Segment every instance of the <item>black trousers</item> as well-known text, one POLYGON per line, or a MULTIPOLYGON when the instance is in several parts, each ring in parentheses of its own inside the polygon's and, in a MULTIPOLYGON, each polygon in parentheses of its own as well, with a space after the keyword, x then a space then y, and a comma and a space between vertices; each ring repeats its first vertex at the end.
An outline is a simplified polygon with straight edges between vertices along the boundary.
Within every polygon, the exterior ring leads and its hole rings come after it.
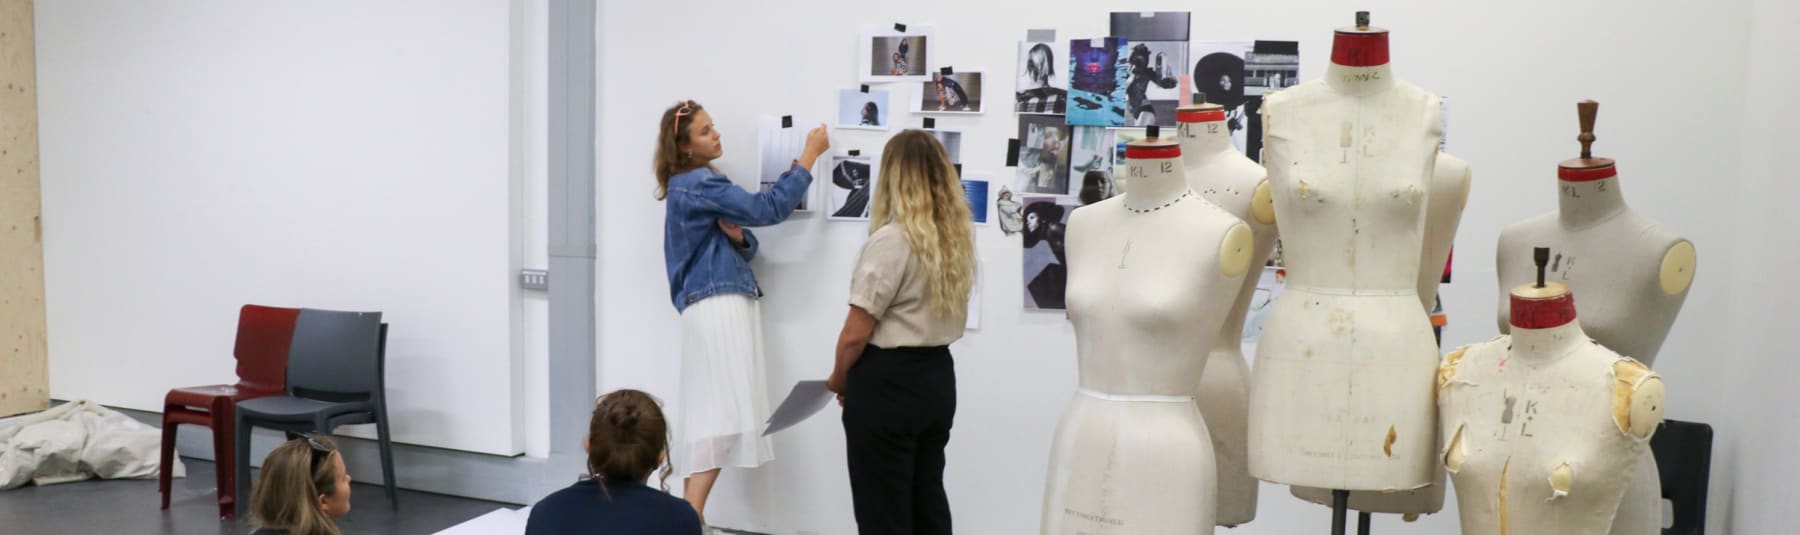
POLYGON ((945 454, 956 407, 954 360, 946 347, 885 349, 869 346, 848 374, 842 420, 844 426, 855 517, 860 535, 951 535, 951 513, 943 484, 945 454))

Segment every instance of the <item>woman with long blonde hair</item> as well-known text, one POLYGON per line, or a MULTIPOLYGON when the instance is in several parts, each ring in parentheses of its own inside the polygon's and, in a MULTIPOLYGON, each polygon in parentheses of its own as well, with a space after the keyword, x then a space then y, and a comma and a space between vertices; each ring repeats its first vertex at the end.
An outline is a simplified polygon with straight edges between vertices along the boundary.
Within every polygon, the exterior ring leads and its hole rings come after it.
POLYGON ((252 535, 341 535, 334 521, 350 511, 350 479, 341 455, 332 441, 326 437, 301 436, 280 444, 265 460, 251 498, 250 510, 257 529, 252 535))
POLYGON ((884 149, 873 202, 870 232, 852 274, 849 311, 836 348, 835 367, 828 384, 842 406, 854 510, 860 534, 950 534, 952 521, 942 479, 947 444, 956 407, 955 365, 947 346, 962 337, 976 269, 970 210, 957 172, 937 138, 921 130, 908 130, 893 137, 884 149))

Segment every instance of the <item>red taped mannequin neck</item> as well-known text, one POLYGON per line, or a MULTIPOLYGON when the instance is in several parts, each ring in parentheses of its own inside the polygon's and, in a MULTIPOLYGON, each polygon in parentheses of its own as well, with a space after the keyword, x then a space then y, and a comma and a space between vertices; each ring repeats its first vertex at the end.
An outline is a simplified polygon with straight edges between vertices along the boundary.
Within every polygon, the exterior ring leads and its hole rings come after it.
POLYGON ((1389 64, 1389 42, 1388 33, 1384 31, 1373 33, 1348 33, 1339 31, 1334 34, 1332 54, 1332 63, 1349 67, 1371 67, 1389 64))
POLYGON ((1576 320, 1576 311, 1572 293, 1560 284, 1550 283, 1546 288, 1521 287, 1510 294, 1511 306, 1510 325, 1517 329, 1545 329, 1563 326, 1576 320))

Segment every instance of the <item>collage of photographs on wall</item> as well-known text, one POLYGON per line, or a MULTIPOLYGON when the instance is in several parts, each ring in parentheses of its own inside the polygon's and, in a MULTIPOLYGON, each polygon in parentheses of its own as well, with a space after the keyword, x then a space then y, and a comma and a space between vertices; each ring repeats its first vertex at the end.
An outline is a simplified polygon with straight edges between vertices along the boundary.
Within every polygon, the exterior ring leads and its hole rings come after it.
MULTIPOLYGON (((990 185, 998 173, 967 171, 962 180, 978 225, 986 225, 990 208, 1001 232, 1019 238, 1022 249, 1023 309, 1057 311, 1065 309, 1064 228, 1072 211, 1124 192, 1125 145, 1146 137, 1146 126, 1174 127, 1176 107, 1203 101, 1223 106, 1234 146, 1256 161, 1261 152, 1260 105, 1264 94, 1300 83, 1298 42, 1271 40, 1195 40, 1190 34, 1192 14, 1185 12, 1111 12, 1106 36, 1059 39, 1054 30, 1032 30, 1018 43, 1012 109, 1017 119, 1016 158, 1009 152, 1012 179, 990 185)), ((835 128, 891 133, 920 125, 940 138, 960 172, 965 135, 959 130, 936 127, 932 118, 985 114, 990 108, 986 89, 996 81, 987 70, 954 68, 939 48, 931 25, 872 25, 862 27, 858 45, 858 86, 838 89, 835 128)), ((828 221, 866 222, 879 171, 878 146, 842 150, 820 162, 819 181, 802 207, 808 214, 816 202, 828 221)), ((791 125, 817 124, 788 117, 763 117, 759 139, 762 187, 772 187, 787 163, 777 155, 791 153, 803 142, 804 130, 791 125)), ((1268 291, 1259 291, 1245 333, 1251 337, 1261 324, 1258 312, 1279 293, 1279 248, 1263 276, 1268 291)), ((986 147, 1001 140, 981 140, 986 147)))
MULTIPOLYGON (((1073 210, 1112 197, 1130 187, 1124 179, 1125 146, 1146 136, 1146 126, 1175 127, 1175 108, 1187 103, 1208 102, 1224 106, 1234 145, 1255 161, 1261 153, 1259 104, 1265 93, 1296 85, 1300 80, 1298 43, 1291 41, 1208 41, 1191 39, 1190 12, 1111 13, 1109 36, 1058 41, 1053 30, 1034 30, 1019 44, 1014 112, 1018 113, 1016 183, 1017 194, 1003 187, 997 195, 996 207, 1004 233, 1021 235, 1025 310, 1064 310, 1063 228, 1073 210)), ((1279 290, 1281 275, 1278 255, 1266 269, 1244 334, 1252 338, 1260 329, 1260 318, 1279 290)))

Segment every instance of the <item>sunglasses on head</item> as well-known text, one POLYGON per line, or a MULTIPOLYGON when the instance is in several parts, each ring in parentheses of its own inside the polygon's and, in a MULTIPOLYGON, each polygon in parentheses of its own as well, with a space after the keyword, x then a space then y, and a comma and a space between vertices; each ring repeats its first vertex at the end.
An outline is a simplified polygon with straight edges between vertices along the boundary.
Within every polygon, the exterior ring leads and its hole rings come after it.
POLYGON ((687 102, 683 102, 676 111, 672 123, 671 134, 671 139, 678 139, 680 128, 680 122, 683 117, 691 115, 692 113, 690 106, 687 102))
POLYGON ((337 450, 324 444, 315 435, 309 434, 300 434, 299 437, 304 438, 311 451, 310 464, 310 471, 316 473, 324 459, 328 458, 331 453, 337 450))

